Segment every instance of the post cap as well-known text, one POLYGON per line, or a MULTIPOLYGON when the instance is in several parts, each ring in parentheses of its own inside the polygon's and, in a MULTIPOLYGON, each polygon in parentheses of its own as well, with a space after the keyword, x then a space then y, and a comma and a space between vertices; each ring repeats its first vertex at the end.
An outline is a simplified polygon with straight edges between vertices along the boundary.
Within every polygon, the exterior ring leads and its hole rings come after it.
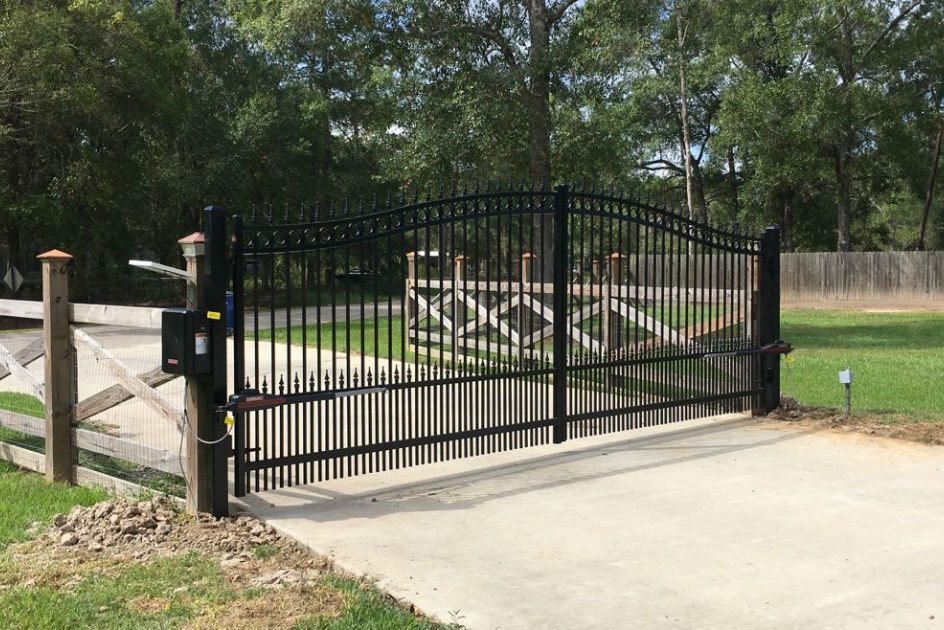
POLYGON ((72 260, 73 256, 72 255, 57 249, 53 249, 48 251, 37 256, 38 259, 43 260, 57 261, 58 260, 72 260))
POLYGON ((523 252, 521 256, 522 259, 529 258, 533 258, 537 257, 533 253, 529 252, 523 252))
POLYGON ((189 244, 201 244, 205 243, 205 235, 201 232, 195 232, 178 240, 178 243, 182 245, 189 244))
POLYGON ((416 255, 417 255, 415 251, 405 252, 405 257, 410 258, 416 257, 416 255))
POLYGON ((618 259, 626 257, 621 253, 619 252, 614 252, 609 255, 610 260, 611 259, 618 259))

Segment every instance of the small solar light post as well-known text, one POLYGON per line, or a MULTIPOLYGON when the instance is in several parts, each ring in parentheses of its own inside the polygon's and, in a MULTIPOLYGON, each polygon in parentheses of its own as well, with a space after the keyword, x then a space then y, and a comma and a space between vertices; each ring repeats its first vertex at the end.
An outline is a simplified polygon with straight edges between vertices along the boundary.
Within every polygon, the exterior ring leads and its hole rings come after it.
POLYGON ((851 385, 853 381, 853 372, 849 367, 843 370, 840 370, 838 374, 839 382, 845 386, 845 398, 844 417, 849 418, 851 411, 851 385))

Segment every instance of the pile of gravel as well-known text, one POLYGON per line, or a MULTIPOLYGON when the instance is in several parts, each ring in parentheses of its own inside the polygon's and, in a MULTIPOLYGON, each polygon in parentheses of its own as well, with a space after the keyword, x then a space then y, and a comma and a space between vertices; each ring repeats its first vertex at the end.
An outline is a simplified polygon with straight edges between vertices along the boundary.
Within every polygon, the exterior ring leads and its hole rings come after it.
POLYGON ((202 514, 197 518, 182 514, 176 504, 162 496, 149 501, 131 502, 118 500, 104 502, 88 507, 77 506, 68 514, 57 514, 48 529, 40 536, 40 540, 65 548, 83 549, 92 552, 108 552, 115 555, 127 555, 138 560, 190 551, 211 552, 241 556, 264 544, 283 548, 288 545, 271 527, 250 516, 216 519, 209 515, 202 514))

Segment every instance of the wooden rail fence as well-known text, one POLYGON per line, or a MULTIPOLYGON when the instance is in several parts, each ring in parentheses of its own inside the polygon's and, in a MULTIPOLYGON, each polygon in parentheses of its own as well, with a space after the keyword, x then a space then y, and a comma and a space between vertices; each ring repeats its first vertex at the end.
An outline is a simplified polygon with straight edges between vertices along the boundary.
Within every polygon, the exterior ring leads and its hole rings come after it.
MULTIPOLYGON (((75 456, 75 449, 83 449, 179 476, 185 462, 176 453, 77 425, 133 398, 141 399, 163 421, 180 430, 180 410, 155 389, 176 376, 164 374, 158 367, 140 374, 135 373, 76 324, 93 324, 161 329, 161 309, 155 308, 68 303, 67 275, 60 271, 58 278, 44 283, 44 301, 0 300, 0 316, 40 320, 45 334, 12 353, 0 336, 0 381, 9 378, 16 379, 44 403, 46 418, 40 418, 10 410, 0 410, 0 426, 25 434, 45 438, 45 455, 12 444, 0 442, 0 458, 44 474, 50 479, 103 486, 117 492, 141 490, 139 486, 78 465, 75 456), (81 400, 77 400, 75 378, 76 345, 85 346, 117 383, 81 400), (26 367, 39 360, 45 360, 45 378, 39 379, 26 367), (50 330, 58 326, 64 331, 64 339, 56 339, 50 330), (49 304, 61 306, 59 315, 49 304), (43 357, 59 357, 51 363, 43 357), (45 294, 58 291, 58 296, 45 294)), ((56 269, 46 269, 56 265, 67 266, 68 258, 55 257, 43 259, 45 281, 56 269)))

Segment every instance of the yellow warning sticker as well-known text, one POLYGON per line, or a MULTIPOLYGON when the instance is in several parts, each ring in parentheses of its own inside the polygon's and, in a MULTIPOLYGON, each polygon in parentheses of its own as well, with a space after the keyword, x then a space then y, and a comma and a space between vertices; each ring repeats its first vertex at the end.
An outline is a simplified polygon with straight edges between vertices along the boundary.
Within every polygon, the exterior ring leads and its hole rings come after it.
POLYGON ((221 318, 221 313, 216 311, 208 311, 207 314, 207 318, 213 320, 220 320, 221 318))

